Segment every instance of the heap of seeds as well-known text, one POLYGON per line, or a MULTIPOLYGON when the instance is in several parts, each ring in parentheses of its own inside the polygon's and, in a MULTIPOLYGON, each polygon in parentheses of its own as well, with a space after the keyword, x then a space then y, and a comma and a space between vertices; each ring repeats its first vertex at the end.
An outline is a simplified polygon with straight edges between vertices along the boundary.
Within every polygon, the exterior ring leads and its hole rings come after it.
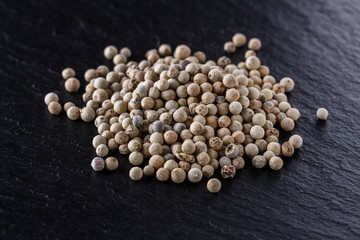
MULTIPOLYGON (((294 135, 286 142, 279 144, 279 131, 276 126, 280 127, 285 131, 292 131, 295 126, 295 121, 301 117, 299 110, 291 106, 285 93, 294 90, 294 81, 287 76, 278 81, 271 75, 268 67, 262 64, 256 53, 262 46, 260 39, 254 38, 249 40, 244 60, 235 65, 228 57, 222 56, 217 61, 207 60, 205 53, 200 51, 192 53, 187 45, 178 45, 173 53, 169 44, 163 44, 157 49, 152 49, 146 52, 144 61, 136 62, 127 60, 132 56, 129 48, 118 49, 114 46, 107 46, 104 51, 105 58, 113 61, 114 65, 112 71, 105 65, 85 71, 84 78, 87 84, 82 98, 86 105, 83 109, 68 101, 63 107, 69 119, 76 120, 80 118, 87 123, 93 121, 99 133, 93 139, 92 144, 98 156, 92 160, 91 165, 95 171, 118 169, 118 160, 114 157, 106 157, 116 150, 123 154, 129 154, 129 162, 134 166, 128 174, 133 181, 154 175, 160 181, 166 181, 170 179, 175 183, 182 183, 187 179, 194 183, 199 182, 204 178, 208 178, 207 188, 212 194, 221 190, 221 182, 213 176, 218 171, 223 178, 233 178, 238 170, 244 167, 246 157, 250 159, 255 168, 263 168, 268 164, 271 169, 280 170, 284 163, 280 156, 291 157, 296 149, 302 146, 303 140, 299 135, 294 135)), ((75 76, 75 71, 71 68, 65 68, 62 73, 65 83, 65 89, 70 92, 78 92, 81 83, 75 76)), ((224 51, 232 53, 246 44, 247 40, 244 34, 238 33, 233 36, 232 40, 224 44, 224 51)), ((63 110, 55 93, 50 93, 44 98, 50 113, 58 114, 63 110)), ((326 115, 318 113, 319 118, 324 119, 326 115)))

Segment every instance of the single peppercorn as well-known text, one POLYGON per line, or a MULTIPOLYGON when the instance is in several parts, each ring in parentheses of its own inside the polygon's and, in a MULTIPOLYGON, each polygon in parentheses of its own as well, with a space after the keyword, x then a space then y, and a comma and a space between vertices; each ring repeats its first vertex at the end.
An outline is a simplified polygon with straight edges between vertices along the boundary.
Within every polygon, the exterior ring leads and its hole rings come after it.
POLYGON ((303 140, 301 136, 297 135, 292 135, 289 139, 289 143, 291 143, 294 147, 296 149, 300 148, 302 146, 303 142, 303 140))
POLYGON ((52 92, 49 93, 45 96, 44 101, 47 104, 45 105, 49 105, 52 102, 58 102, 59 100, 58 95, 56 93, 52 92))
POLYGON ((295 125, 294 120, 290 118, 286 117, 281 121, 281 123, 280 124, 282 129, 285 131, 290 131, 294 129, 295 125))
POLYGON ((177 46, 174 53, 174 56, 179 59, 184 59, 190 56, 191 52, 190 48, 186 45, 182 44, 182 45, 177 46))
POLYGON ((287 157, 291 157, 294 153, 294 146, 289 142, 284 142, 281 146, 281 152, 283 156, 287 157))
POLYGON ((114 157, 108 157, 107 159, 106 157, 105 163, 106 169, 110 170, 111 171, 116 170, 118 167, 118 160, 114 157))
MULTIPOLYGON (((202 171, 198 168, 191 168, 188 173, 188 180, 193 183, 195 183, 200 182, 203 176, 203 175, 202 171)), ((201 169, 201 166, 200 167, 201 169)))
POLYGON ((105 157, 109 152, 109 151, 108 147, 104 144, 99 144, 101 145, 97 146, 96 150, 96 154, 100 157, 105 157))
POLYGON ((118 54, 118 50, 115 46, 111 45, 107 46, 104 50, 104 53, 103 53, 106 59, 110 60, 113 59, 116 54, 118 54))
POLYGON ((244 34, 240 33, 236 33, 232 38, 232 41, 236 47, 241 47, 245 45, 246 43, 246 36, 244 34))
POLYGON ((236 172, 236 168, 232 165, 226 165, 222 167, 221 172, 221 176, 224 178, 233 178, 235 176, 236 172))
POLYGON ((54 102, 50 102, 48 106, 48 111, 52 114, 56 115, 60 114, 62 109, 61 105, 57 102, 53 101, 54 102))
POLYGON ((216 193, 220 191, 221 187, 221 183, 217 178, 214 178, 210 179, 207 183, 207 187, 208 191, 212 193, 216 193))
POLYGON ((169 169, 162 167, 163 168, 159 168, 156 172, 156 178, 160 181, 167 181, 170 177, 170 173, 169 169))
POLYGON ((265 157, 261 155, 257 155, 252 158, 252 162, 253 166, 255 166, 257 168, 262 168, 266 165, 267 161, 265 157))
POLYGON ((155 170, 152 166, 148 165, 146 165, 143 170, 143 174, 146 176, 150 176, 154 174, 155 170))
POLYGON ((83 121, 88 122, 93 121, 95 118, 95 112, 92 108, 86 107, 85 107, 80 110, 80 116, 83 121))
POLYGON ((261 39, 255 38, 251 38, 248 43, 248 48, 255 51, 261 50, 260 49, 262 45, 261 41, 259 40, 261 39))
POLYGON ((92 161, 91 164, 92 168, 96 171, 102 171, 105 167, 105 162, 103 158, 99 157, 95 157, 92 161))
POLYGON ((283 166, 283 160, 279 157, 276 156, 272 157, 269 161, 269 165, 272 170, 280 170, 283 166))
POLYGON ((65 89, 69 92, 77 92, 79 90, 80 86, 80 82, 77 78, 71 77, 72 78, 68 78, 65 82, 65 89))
POLYGON ((327 120, 328 116, 328 111, 324 108, 319 108, 316 113, 316 114, 318 118, 318 119, 323 120, 327 120))
POLYGON ((143 172, 141 168, 139 167, 134 167, 130 169, 129 174, 130 178, 135 181, 136 181, 140 180, 143 176, 143 172))
POLYGON ((132 152, 129 156, 129 162, 133 165, 137 166, 142 164, 143 162, 143 156, 140 152, 136 151, 132 152))
POLYGON ((78 107, 74 106, 71 107, 66 111, 67 115, 70 120, 76 120, 80 118, 80 109, 78 107))
POLYGON ((182 168, 174 168, 171 172, 171 180, 175 183, 181 183, 185 181, 186 177, 186 173, 184 169, 182 168))
POLYGON ((224 50, 228 53, 234 53, 236 51, 236 47, 234 43, 230 41, 226 42, 225 42, 224 46, 224 50))

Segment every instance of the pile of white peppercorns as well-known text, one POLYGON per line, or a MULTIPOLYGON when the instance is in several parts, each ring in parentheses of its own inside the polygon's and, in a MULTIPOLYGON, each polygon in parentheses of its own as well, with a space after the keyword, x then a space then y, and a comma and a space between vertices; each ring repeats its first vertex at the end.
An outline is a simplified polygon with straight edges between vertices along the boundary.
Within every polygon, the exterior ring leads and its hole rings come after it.
MULTIPOLYGON (((107 66, 102 65, 86 71, 84 77, 87 83, 83 97, 86 107, 80 108, 68 101, 63 107, 69 119, 76 120, 80 118, 86 122, 94 121, 99 134, 93 138, 92 144, 98 156, 92 160, 91 166, 96 172, 104 169, 113 170, 118 169, 118 160, 114 157, 103 158, 116 149, 122 154, 129 154, 129 161, 134 166, 128 174, 132 180, 139 180, 145 176, 155 175, 158 180, 163 181, 171 180, 176 183, 183 183, 186 179, 195 183, 201 181, 203 177, 210 179, 207 184, 208 191, 215 193, 221 189, 221 182, 213 176, 216 170, 220 168, 220 175, 224 178, 233 178, 238 170, 242 169, 245 164, 244 155, 251 159, 254 167, 263 168, 268 164, 272 170, 281 170, 284 161, 278 156, 291 157, 296 149, 302 146, 303 141, 300 135, 293 135, 285 143, 279 144, 279 130, 275 127, 277 123, 286 132, 294 129, 295 121, 301 117, 299 110, 291 106, 285 93, 294 90, 294 81, 286 76, 278 82, 270 73, 269 67, 262 65, 255 52, 261 49, 261 40, 254 38, 249 40, 244 60, 235 65, 227 56, 220 57, 217 62, 210 60, 206 61, 206 53, 199 51, 191 54, 191 49, 185 45, 178 45, 173 54, 169 44, 163 44, 157 49, 151 49, 145 53, 146 59, 139 62, 127 61, 131 56, 130 48, 123 48, 119 51, 115 46, 107 46, 104 51, 105 58, 113 61, 114 65, 112 72, 107 66)), ((67 91, 78 92, 81 83, 75 76, 75 71, 71 68, 65 68, 62 73, 67 91)), ((231 54, 248 42, 244 34, 238 33, 233 36, 232 41, 224 43, 224 50, 231 54)), ((56 93, 48 93, 44 99, 51 114, 59 114, 62 108, 56 93)), ((324 110, 320 110, 318 114, 319 118, 326 119, 324 110)))

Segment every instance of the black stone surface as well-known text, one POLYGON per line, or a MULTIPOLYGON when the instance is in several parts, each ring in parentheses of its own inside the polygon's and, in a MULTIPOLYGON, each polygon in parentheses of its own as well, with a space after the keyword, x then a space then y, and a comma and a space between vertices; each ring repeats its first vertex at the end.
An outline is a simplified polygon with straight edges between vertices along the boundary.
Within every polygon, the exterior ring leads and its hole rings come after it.
MULTIPOLYGON (((2 1, 0 3, 0 108, 0 159, 0 213, 1 239, 239 239, 360 239, 360 160, 359 155, 360 109, 359 105, 360 79, 359 69, 360 41, 360 4, 358 0, 335 1, 175 1, 136 1, 106 2, 100 1, 2 1), (211 60, 223 55, 223 42, 230 40, 234 32, 243 32, 249 37, 260 37, 264 47, 258 54, 277 79, 288 75, 297 81, 295 89, 289 96, 290 103, 301 110, 302 116, 293 132, 304 137, 304 146, 290 159, 285 159, 285 167, 278 173, 267 168, 257 171, 249 164, 232 180, 222 180, 223 188, 219 194, 210 194, 206 189, 206 182, 178 185, 158 182, 153 178, 138 182, 131 181, 128 176, 129 164, 126 157, 121 157, 119 171, 95 173, 90 166, 90 161, 95 154, 90 141, 96 132, 94 124, 68 120, 65 115, 53 116, 49 114, 43 100, 44 95, 51 91, 58 92, 62 102, 71 101, 81 104, 81 94, 70 94, 65 91, 60 73, 64 67, 72 66, 83 83, 83 73, 87 68, 106 63, 102 55, 103 48, 109 44, 131 47, 134 60, 140 60, 147 49, 156 47, 161 43, 169 43, 173 47, 180 43, 188 43, 192 49, 205 51, 211 60), (327 122, 317 121, 315 113, 318 107, 328 108, 330 115, 327 122)), ((230 56, 234 63, 241 61, 244 49, 230 56)), ((291 135, 282 133, 281 141, 286 140, 291 135)))

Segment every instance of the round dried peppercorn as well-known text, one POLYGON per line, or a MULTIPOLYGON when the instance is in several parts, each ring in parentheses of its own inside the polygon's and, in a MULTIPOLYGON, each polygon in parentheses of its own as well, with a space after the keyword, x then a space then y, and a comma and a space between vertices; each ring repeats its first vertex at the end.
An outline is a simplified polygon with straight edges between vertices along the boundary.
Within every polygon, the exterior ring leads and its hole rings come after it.
POLYGON ((72 77, 75 77, 75 73, 74 69, 70 68, 65 68, 62 72, 62 76, 65 80, 72 77))
POLYGON ((200 182, 203 176, 203 175, 202 171, 198 168, 191 168, 188 172, 188 180, 191 182, 195 183, 200 182))
POLYGON ((207 183, 207 187, 208 191, 212 193, 216 193, 220 191, 221 187, 221 183, 217 178, 214 178, 210 179, 207 183))
POLYGON ((180 168, 174 168, 171 172, 171 180, 175 183, 181 183, 185 181, 186 177, 186 173, 184 169, 180 168))
POLYGON ((235 176, 236 172, 236 168, 232 165, 226 165, 222 167, 221 172, 221 176, 224 178, 233 178, 235 176))
POLYGON ((76 120, 80 118, 80 110, 79 108, 75 106, 71 106, 66 112, 69 119, 72 120, 76 120))
POLYGON ((267 161, 264 156, 260 155, 257 155, 252 158, 252 162, 253 166, 255 166, 257 168, 262 168, 266 165, 267 161))
POLYGON ((45 105, 49 105, 52 102, 58 102, 59 100, 58 95, 56 93, 52 92, 49 93, 45 96, 44 101, 47 104, 45 105))
POLYGON ((283 156, 287 157, 291 157, 294 153, 294 146, 289 142, 284 142, 281 146, 281 152, 283 156))
POLYGON ((105 162, 103 158, 99 157, 95 157, 92 161, 91 164, 92 168, 96 171, 102 171, 105 167, 105 162))
POLYGON ((65 89, 69 92, 77 92, 79 90, 80 86, 80 82, 77 78, 71 77, 72 78, 68 78, 65 82, 65 89))
POLYGON ((61 105, 57 102, 53 101, 54 102, 50 102, 48 106, 48 111, 52 114, 56 115, 60 114, 62 109, 61 105))
POLYGON ((228 53, 234 53, 236 51, 236 47, 234 43, 230 41, 226 42, 225 42, 224 46, 224 50, 228 53))
POLYGON ((301 136, 297 135, 292 135, 289 140, 289 144, 290 142, 294 147, 296 149, 300 148, 302 146, 303 142, 303 140, 301 136))
POLYGON ((238 157, 239 153, 239 151, 238 147, 234 144, 230 144, 226 147, 225 151, 225 155, 230 158, 234 158, 238 157))
POLYGON ((174 56, 179 59, 184 59, 190 56, 191 52, 191 49, 186 45, 182 44, 182 45, 177 46, 174 53, 174 56))
POLYGON ((134 167, 130 169, 129 174, 130 178, 135 181, 136 181, 140 180, 143 176, 143 172, 141 168, 139 167, 134 167))
POLYGON ((111 171, 116 170, 118 167, 118 160, 114 157, 109 157, 105 159, 105 163, 106 169, 110 170, 111 171))
POLYGON ((113 59, 116 54, 118 54, 118 50, 115 46, 111 45, 107 46, 104 50, 104 54, 105 58, 110 60, 113 59))
POLYGON ((232 41, 236 47, 241 47, 245 45, 246 43, 246 36, 244 34, 240 33, 236 33, 232 38, 232 41))
POLYGON ((272 157, 269 161, 269 165, 272 170, 280 170, 283 166, 283 160, 279 157, 276 156, 272 157))
POLYGON ((317 114, 318 119, 323 120, 327 120, 328 116, 328 111, 324 108, 319 108, 317 111, 316 116, 317 114))
POLYGON ((251 38, 248 43, 248 48, 255 51, 261 50, 260 49, 262 45, 261 41, 259 40, 261 39, 255 38, 251 38))
POLYGON ((156 178, 160 181, 167 181, 170 177, 170 173, 169 169, 162 167, 163 168, 159 168, 156 172, 156 178))

